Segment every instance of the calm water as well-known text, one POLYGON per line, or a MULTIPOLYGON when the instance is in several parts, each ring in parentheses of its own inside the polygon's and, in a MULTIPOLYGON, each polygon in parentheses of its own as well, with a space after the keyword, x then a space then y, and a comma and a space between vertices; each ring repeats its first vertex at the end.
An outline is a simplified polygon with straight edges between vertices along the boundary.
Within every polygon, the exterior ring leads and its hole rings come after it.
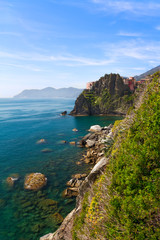
POLYGON ((89 171, 90 166, 83 164, 77 167, 76 162, 80 159, 84 149, 61 143, 62 140, 78 142, 81 137, 87 134, 87 130, 92 125, 98 124, 102 126, 108 125, 121 117, 82 117, 60 116, 60 113, 66 109, 69 113, 73 108, 74 104, 74 100, 66 100, 62 99, 50 100, 22 100, 0 99, 0 240, 37 240, 42 236, 50 232, 54 232, 58 227, 59 221, 57 216, 61 216, 65 217, 74 207, 75 203, 75 199, 64 199, 61 194, 66 187, 66 182, 70 179, 72 174, 85 172, 89 171), (46 187, 36 192, 24 190, 24 179, 25 175, 32 172, 40 172, 46 175, 48 181, 46 187), (6 178, 14 173, 19 174, 20 178, 12 188, 6 184, 6 178), (50 206, 45 199, 51 199, 57 201, 57 206, 50 206), (37 145, 36 141, 42 138, 46 139, 48 143, 37 145), (53 152, 47 153, 40 152, 45 148, 50 148, 53 152), (73 132, 72 128, 77 128, 79 132, 73 132))

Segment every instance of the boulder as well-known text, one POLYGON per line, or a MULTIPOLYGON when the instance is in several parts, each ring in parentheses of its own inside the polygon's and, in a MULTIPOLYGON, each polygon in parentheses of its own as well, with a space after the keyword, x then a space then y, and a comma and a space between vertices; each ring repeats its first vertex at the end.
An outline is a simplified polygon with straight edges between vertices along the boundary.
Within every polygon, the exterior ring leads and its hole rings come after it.
POLYGON ((76 165, 81 165, 82 164, 79 160, 78 162, 77 160, 76 165))
POLYGON ((93 140, 89 140, 89 138, 86 142, 88 148, 89 147, 90 148, 94 146, 95 145, 95 141, 93 140))
POLYGON ((74 187, 70 187, 66 189, 65 189, 62 194, 63 197, 69 197, 67 198, 76 197, 78 194, 78 188, 74 187))
POLYGON ((94 125, 90 127, 89 131, 94 132, 98 132, 102 130, 102 128, 98 125, 94 125))
POLYGON ((40 238, 40 240, 53 240, 53 233, 48 233, 50 234, 47 234, 40 238))
POLYGON ((72 130, 72 131, 77 132, 79 130, 75 128, 73 129, 72 130))
POLYGON ((47 182, 47 179, 44 174, 38 173, 32 173, 27 175, 26 175, 24 184, 24 188, 28 190, 38 190, 45 186, 47 182))
POLYGON ((88 174, 78 174, 80 173, 72 175, 72 178, 81 179, 85 178, 87 175, 88 174))
POLYGON ((67 113, 67 111, 65 111, 61 113, 61 116, 65 116, 67 113))
POLYGON ((77 142, 74 141, 70 142, 70 145, 76 145, 76 143, 77 142))

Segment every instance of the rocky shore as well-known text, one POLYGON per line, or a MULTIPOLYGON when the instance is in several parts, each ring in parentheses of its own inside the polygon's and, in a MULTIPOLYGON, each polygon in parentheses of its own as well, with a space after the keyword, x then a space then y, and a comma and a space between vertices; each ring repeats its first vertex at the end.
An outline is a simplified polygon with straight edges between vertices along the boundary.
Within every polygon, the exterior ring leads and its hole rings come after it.
POLYGON ((91 187, 97 178, 103 171, 108 161, 105 156, 105 152, 109 150, 113 143, 113 135, 112 130, 113 124, 105 127, 101 127, 98 125, 94 125, 89 129, 89 133, 83 137, 79 143, 80 146, 86 148, 86 151, 81 160, 88 164, 92 164, 94 166, 88 176, 85 174, 76 174, 72 176, 72 178, 65 184, 68 186, 64 192, 63 191, 63 196, 69 198, 73 196, 77 196, 76 203, 76 207, 67 216, 62 223, 58 230, 54 233, 50 233, 40 238, 40 240, 61 240, 59 239, 72 240, 72 233, 71 231, 75 215, 81 210, 81 203, 83 199, 84 195, 91 187))

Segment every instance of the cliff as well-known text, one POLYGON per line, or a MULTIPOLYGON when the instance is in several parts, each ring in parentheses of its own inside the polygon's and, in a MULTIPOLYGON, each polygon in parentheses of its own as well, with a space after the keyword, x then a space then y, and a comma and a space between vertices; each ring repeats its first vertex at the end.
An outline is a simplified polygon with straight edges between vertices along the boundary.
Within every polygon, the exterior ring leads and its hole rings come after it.
POLYGON ((41 238, 41 240, 72 240, 117 239, 122 240, 135 239, 159 239, 160 219, 159 188, 160 184, 159 177, 159 172, 160 166, 159 162, 160 152, 160 136, 159 132, 160 126, 160 73, 155 73, 149 86, 143 85, 137 92, 137 100, 134 105, 134 110, 131 110, 124 120, 115 122, 111 132, 105 137, 104 145, 106 141, 105 156, 100 159, 86 178, 80 188, 77 200, 76 208, 69 214, 60 227, 54 234, 49 234, 41 238), (108 148, 108 142, 110 138, 112 144, 108 148))
POLYGON ((90 115, 111 114, 125 114, 128 108, 132 103, 131 98, 128 97, 132 94, 131 93, 128 86, 123 83, 123 78, 118 74, 112 74, 112 73, 108 75, 107 74, 103 77, 101 77, 98 81, 94 82, 92 88, 89 90, 85 89, 76 100, 75 105, 73 111, 69 114, 74 115, 90 115))

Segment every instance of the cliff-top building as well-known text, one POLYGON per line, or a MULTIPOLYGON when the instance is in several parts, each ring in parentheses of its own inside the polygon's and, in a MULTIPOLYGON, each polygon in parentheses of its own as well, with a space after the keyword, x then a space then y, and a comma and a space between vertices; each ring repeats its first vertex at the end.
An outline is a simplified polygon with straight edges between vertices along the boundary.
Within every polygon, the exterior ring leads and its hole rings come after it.
POLYGON ((136 79, 135 81, 134 77, 130 77, 126 79, 123 79, 124 84, 125 84, 126 86, 127 84, 130 89, 131 92, 132 90, 132 93, 135 89, 136 83, 136 79))
POLYGON ((89 90, 91 90, 94 83, 95 82, 88 82, 86 85, 86 89, 89 90))

